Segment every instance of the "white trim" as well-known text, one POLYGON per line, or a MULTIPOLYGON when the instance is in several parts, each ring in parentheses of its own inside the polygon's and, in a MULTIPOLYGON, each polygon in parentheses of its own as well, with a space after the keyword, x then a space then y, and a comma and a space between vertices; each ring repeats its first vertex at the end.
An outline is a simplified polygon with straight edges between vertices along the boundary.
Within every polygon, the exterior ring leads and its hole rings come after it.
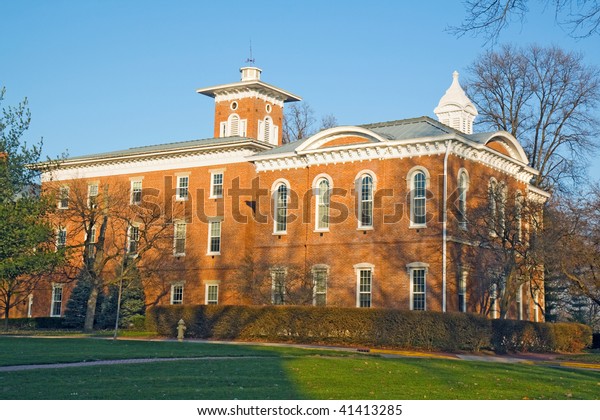
POLYGON ((424 270, 424 277, 423 294, 424 298, 423 303, 423 311, 427 311, 427 280, 429 268, 429 264, 421 262, 414 262, 406 265, 408 272, 410 280, 409 293, 409 309, 414 311, 414 273, 418 270, 424 270))
POLYGON ((314 213, 315 217, 314 230, 316 232, 329 232, 330 222, 329 224, 331 205, 330 201, 331 197, 331 192, 333 188, 333 184, 332 179, 329 175, 323 173, 318 175, 313 179, 312 190, 313 194, 315 197, 315 209, 314 213), (321 205, 320 198, 320 183, 325 180, 328 184, 328 193, 327 214, 327 227, 319 227, 320 205, 321 205))
POLYGON ((373 294, 374 274, 374 270, 375 266, 370 263, 360 263, 353 266, 355 271, 356 281, 356 307, 360 307, 360 298, 361 294, 360 287, 360 275, 361 271, 370 271, 370 290, 368 293, 370 297, 369 300, 369 307, 373 307, 373 294))
POLYGON ((355 197, 357 201, 357 230, 374 230, 374 206, 377 178, 373 171, 369 170, 362 170, 355 176, 355 190, 356 194, 355 197), (362 191, 362 185, 363 179, 368 176, 371 178, 371 197, 370 201, 371 209, 371 224, 363 224, 362 219, 363 206, 362 191))
POLYGON ((379 142, 386 143, 390 141, 371 130, 362 127, 354 126, 338 126, 321 131, 310 137, 299 146, 295 151, 299 152, 318 149, 320 146, 338 138, 347 137, 361 137, 370 142, 379 142))
POLYGON ((427 219, 426 221, 427 213, 427 192, 430 188, 430 174, 426 167, 420 166, 414 166, 408 171, 406 179, 407 183, 407 187, 410 194, 409 217, 409 228, 419 229, 427 227, 427 219), (414 198, 415 190, 413 187, 414 183, 414 178, 417 173, 423 173, 425 177, 425 194, 424 198, 425 222, 423 223, 415 223, 414 203, 415 197, 414 198))
POLYGON ((186 247, 187 243, 187 224, 185 221, 179 220, 178 221, 174 221, 173 225, 174 231, 173 251, 173 255, 177 257, 185 256, 185 251, 186 247), (177 240, 179 239, 183 239, 184 243, 183 247, 184 251, 179 253, 177 251, 177 240), (182 238, 177 238, 177 228, 180 224, 184 226, 183 231, 184 237, 182 238))
POLYGON ((223 217, 208 217, 208 228, 207 255, 212 256, 221 255, 222 243, 222 229, 223 217), (212 232, 212 227, 213 223, 219 223, 219 251, 211 251, 212 237, 213 239, 212 232))
POLYGON ((217 280, 207 280, 209 281, 205 281, 205 296, 204 305, 208 305, 212 304, 217 305, 219 304, 219 300, 220 286, 221 281, 217 280), (209 288, 212 288, 210 287, 215 287, 217 288, 216 299, 213 304, 213 301, 209 301, 209 288))
MULTIPOLYGON (((131 179, 130 182, 130 204, 140 204, 142 201, 143 181, 142 179, 131 179), (140 199, 138 200, 134 200, 134 192, 135 192, 134 188, 134 184, 137 184, 135 183, 139 183, 140 187, 139 193, 140 197, 140 199)), ((135 177, 138 178, 140 177, 135 177)))
POLYGON ((189 200, 190 192, 190 177, 187 173, 186 175, 176 175, 176 187, 175 185, 176 198, 175 196, 176 201, 187 201, 189 200), (185 188, 186 193, 185 196, 181 195, 181 191, 180 182, 183 179, 187 179, 187 184, 185 188))
POLYGON ((52 283, 51 305, 50 312, 50 317, 62 317, 63 310, 64 292, 63 284, 52 283), (55 304, 57 303, 61 304, 59 309, 58 314, 54 314, 55 310, 55 304), (61 290, 60 296, 60 300, 55 299, 56 290, 61 290))
POLYGON ((470 177, 468 171, 463 167, 461 167, 458 172, 457 177, 458 206, 460 220, 458 220, 458 225, 461 230, 466 230, 467 226, 468 198, 468 193, 470 189, 470 177), (461 197, 461 179, 463 179, 463 175, 466 182, 464 189, 464 201, 461 197), (464 203, 464 208, 460 208, 462 203, 464 203))
POLYGON ((214 169, 209 171, 210 173, 210 184, 209 199, 223 198, 224 196, 224 175, 225 169, 220 169, 218 170, 214 169), (214 192, 214 177, 217 175, 221 175, 221 192, 220 196, 219 194, 215 195, 214 192))
POLYGON ((178 305, 183 304, 183 300, 185 288, 184 287, 184 282, 177 282, 172 284, 171 285, 170 300, 170 304, 173 305, 178 305), (177 301, 177 303, 176 304, 174 300, 175 288, 179 288, 180 286, 181 290, 181 301, 177 301))
POLYGON ((273 220, 273 235, 283 235, 287 234, 288 221, 289 215, 289 210, 290 196, 291 190, 289 182, 285 179, 279 178, 272 184, 271 191, 271 201, 273 204, 272 208, 273 210, 272 214, 273 220), (279 199, 279 188, 281 184, 286 185, 286 200, 285 223, 285 230, 278 230, 278 215, 279 207, 278 203, 279 199))

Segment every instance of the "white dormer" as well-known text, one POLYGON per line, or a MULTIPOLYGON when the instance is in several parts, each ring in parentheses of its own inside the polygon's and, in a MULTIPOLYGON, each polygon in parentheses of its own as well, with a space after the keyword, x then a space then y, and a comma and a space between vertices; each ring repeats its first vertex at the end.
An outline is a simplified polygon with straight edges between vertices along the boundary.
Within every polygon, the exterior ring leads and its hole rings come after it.
POLYGON ((439 102, 438 106, 433 110, 440 122, 466 134, 473 134, 473 123, 475 118, 478 114, 477 110, 460 85, 458 81, 459 73, 456 71, 453 72, 453 82, 439 102))

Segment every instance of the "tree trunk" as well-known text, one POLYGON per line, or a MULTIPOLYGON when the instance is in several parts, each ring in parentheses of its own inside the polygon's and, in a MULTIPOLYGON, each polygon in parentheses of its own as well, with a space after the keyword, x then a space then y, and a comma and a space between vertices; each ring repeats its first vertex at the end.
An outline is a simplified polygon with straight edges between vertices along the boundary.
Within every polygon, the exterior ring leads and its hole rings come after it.
POLYGON ((90 295, 87 302, 87 305, 83 331, 88 333, 93 331, 97 300, 99 292, 98 279, 94 277, 91 281, 91 286, 90 295))

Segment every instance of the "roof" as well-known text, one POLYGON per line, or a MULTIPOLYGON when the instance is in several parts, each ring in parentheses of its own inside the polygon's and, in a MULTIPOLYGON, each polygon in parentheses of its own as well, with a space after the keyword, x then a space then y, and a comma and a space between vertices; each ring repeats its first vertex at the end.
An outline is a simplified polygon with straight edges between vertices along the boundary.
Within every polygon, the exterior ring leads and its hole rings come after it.
POLYGON ((293 102, 302 100, 302 98, 296 95, 277 87, 258 80, 251 80, 249 81, 242 81, 234 83, 220 85, 197 89, 196 92, 213 98, 217 96, 217 94, 225 92, 238 91, 246 89, 272 93, 282 98, 283 102, 293 102))
MULTIPOLYGON (((454 129, 426 116, 422 117, 369 124, 357 126, 371 131, 388 140, 406 140, 420 138, 433 137, 451 134, 457 135, 479 144, 484 144, 490 137, 491 133, 479 133, 468 135, 454 129)), ((257 153, 257 156, 273 155, 291 153, 302 146, 310 137, 257 153)))
POLYGON ((235 137, 214 138, 210 138, 168 143, 147 146, 135 147, 116 151, 79 156, 66 159, 63 163, 76 163, 81 161, 98 160, 110 160, 132 156, 149 155, 156 155, 176 153, 182 153, 210 148, 217 148, 230 147, 238 145, 246 145, 251 144, 258 149, 267 149, 272 147, 272 145, 249 138, 234 136, 235 137))

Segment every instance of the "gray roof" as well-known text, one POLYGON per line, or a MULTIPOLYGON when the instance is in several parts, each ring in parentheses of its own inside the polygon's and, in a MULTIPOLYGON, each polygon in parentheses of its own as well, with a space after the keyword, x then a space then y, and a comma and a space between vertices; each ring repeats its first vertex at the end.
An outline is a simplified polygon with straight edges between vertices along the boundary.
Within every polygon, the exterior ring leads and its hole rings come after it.
POLYGON ((108 159, 124 157, 135 155, 155 154, 165 152, 183 152, 196 149, 219 146, 227 147, 227 146, 242 142, 251 142, 255 144, 261 149, 272 147, 269 144, 245 137, 232 136, 234 137, 210 138, 176 142, 130 148, 116 151, 101 153, 78 156, 69 158, 64 162, 70 162, 82 160, 101 159, 108 159))
MULTIPOLYGON (((441 123, 426 116, 421 117, 361 125, 359 127, 368 129, 389 140, 404 140, 428 137, 433 137, 448 134, 456 134, 477 143, 482 143, 489 138, 490 133, 477 133, 469 135, 463 133, 441 123)), ((300 140, 257 153, 257 156, 261 156, 290 153, 294 151, 309 138, 305 138, 300 140)))

